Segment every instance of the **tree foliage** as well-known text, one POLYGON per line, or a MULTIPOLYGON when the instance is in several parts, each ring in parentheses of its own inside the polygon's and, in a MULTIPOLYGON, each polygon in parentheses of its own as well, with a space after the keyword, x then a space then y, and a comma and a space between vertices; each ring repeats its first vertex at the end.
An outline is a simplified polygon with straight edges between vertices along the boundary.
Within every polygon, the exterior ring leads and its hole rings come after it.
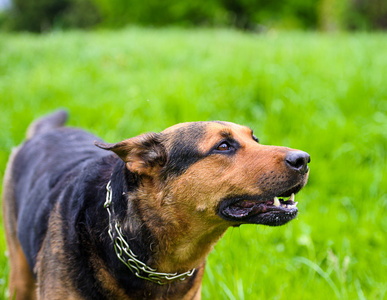
POLYGON ((8 19, 12 28, 18 30, 25 30, 35 32, 43 32, 51 30, 55 27, 65 28, 69 28, 73 27, 82 28, 93 26, 101 21, 99 10, 96 5, 89 0, 12 0, 12 6, 10 10, 8 19))
POLYGON ((120 27, 130 24, 138 24, 150 26, 180 25, 187 26, 231 26, 251 30, 261 30, 267 28, 318 29, 326 31, 347 30, 370 30, 387 28, 387 0, 318 0, 286 0, 278 1, 256 0, 170 0, 166 1, 152 0, 145 1, 141 0, 12 0, 13 4, 10 15, 14 29, 34 31, 45 31, 56 27, 61 28, 78 27, 82 28, 95 26, 120 27))

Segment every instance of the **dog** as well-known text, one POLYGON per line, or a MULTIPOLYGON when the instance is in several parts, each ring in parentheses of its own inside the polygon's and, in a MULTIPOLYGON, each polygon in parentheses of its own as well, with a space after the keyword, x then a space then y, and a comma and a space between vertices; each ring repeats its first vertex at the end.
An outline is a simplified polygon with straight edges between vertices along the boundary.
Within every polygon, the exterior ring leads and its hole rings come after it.
POLYGON ((298 212, 294 196, 307 182, 310 158, 306 152, 287 148, 261 145, 250 128, 228 122, 214 121, 177 124, 159 133, 147 133, 113 144, 106 143, 85 131, 64 126, 68 116, 66 111, 60 110, 33 122, 28 128, 26 141, 12 152, 4 177, 3 198, 3 213, 10 264, 9 291, 12 299, 200 299, 205 260, 214 245, 230 226, 239 226, 243 224, 283 225, 296 217, 298 212))

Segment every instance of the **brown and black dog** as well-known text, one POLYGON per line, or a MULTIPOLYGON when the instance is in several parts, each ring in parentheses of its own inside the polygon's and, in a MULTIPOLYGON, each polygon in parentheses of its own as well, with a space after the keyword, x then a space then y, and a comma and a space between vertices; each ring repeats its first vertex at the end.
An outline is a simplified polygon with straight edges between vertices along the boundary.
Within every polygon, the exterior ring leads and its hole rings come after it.
POLYGON ((309 171, 308 164, 310 160, 308 153, 283 147, 261 145, 248 127, 226 122, 199 122, 178 124, 158 133, 148 133, 114 144, 105 144, 94 136, 81 130, 63 127, 67 117, 66 111, 58 111, 31 124, 25 142, 12 153, 4 178, 3 199, 3 212, 10 263, 9 291, 11 299, 176 299, 199 299, 206 256, 228 227, 249 223, 279 226, 295 218, 298 212, 294 196, 306 183, 309 171))

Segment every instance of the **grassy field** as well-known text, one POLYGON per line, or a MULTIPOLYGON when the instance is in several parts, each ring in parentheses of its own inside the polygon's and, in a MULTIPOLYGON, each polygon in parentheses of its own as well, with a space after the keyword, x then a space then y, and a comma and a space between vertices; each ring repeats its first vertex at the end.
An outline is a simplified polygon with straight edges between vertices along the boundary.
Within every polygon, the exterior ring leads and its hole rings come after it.
MULTIPOLYGON (((237 229, 230 229, 208 258, 202 294, 204 299, 387 299, 387 148, 387 36, 382 34, 355 34, 324 35, 312 33, 272 33, 257 35, 225 30, 210 30, 148 29, 131 28, 120 31, 54 33, 42 36, 0 34, 0 167, 1 181, 10 150, 23 140, 26 128, 33 119, 60 107, 68 108, 71 114, 70 125, 85 128, 112 143, 147 131, 159 131, 178 122, 201 120, 226 120, 251 126, 262 143, 287 146, 308 151, 312 157, 309 183, 297 197, 300 214, 297 219, 282 227, 242 226, 237 229)), ((5 297, 8 268, 4 238, 0 237, 0 298, 5 297)))

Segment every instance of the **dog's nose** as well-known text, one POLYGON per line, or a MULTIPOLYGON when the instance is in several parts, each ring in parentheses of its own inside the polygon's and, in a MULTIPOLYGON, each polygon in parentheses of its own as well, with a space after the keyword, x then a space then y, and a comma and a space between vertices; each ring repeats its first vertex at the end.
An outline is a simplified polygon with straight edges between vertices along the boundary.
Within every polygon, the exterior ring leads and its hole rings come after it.
POLYGON ((301 151, 290 151, 286 154, 285 161, 286 163, 290 168, 295 170, 302 174, 304 174, 308 172, 309 168, 308 169, 308 164, 310 161, 310 156, 308 153, 301 151))

